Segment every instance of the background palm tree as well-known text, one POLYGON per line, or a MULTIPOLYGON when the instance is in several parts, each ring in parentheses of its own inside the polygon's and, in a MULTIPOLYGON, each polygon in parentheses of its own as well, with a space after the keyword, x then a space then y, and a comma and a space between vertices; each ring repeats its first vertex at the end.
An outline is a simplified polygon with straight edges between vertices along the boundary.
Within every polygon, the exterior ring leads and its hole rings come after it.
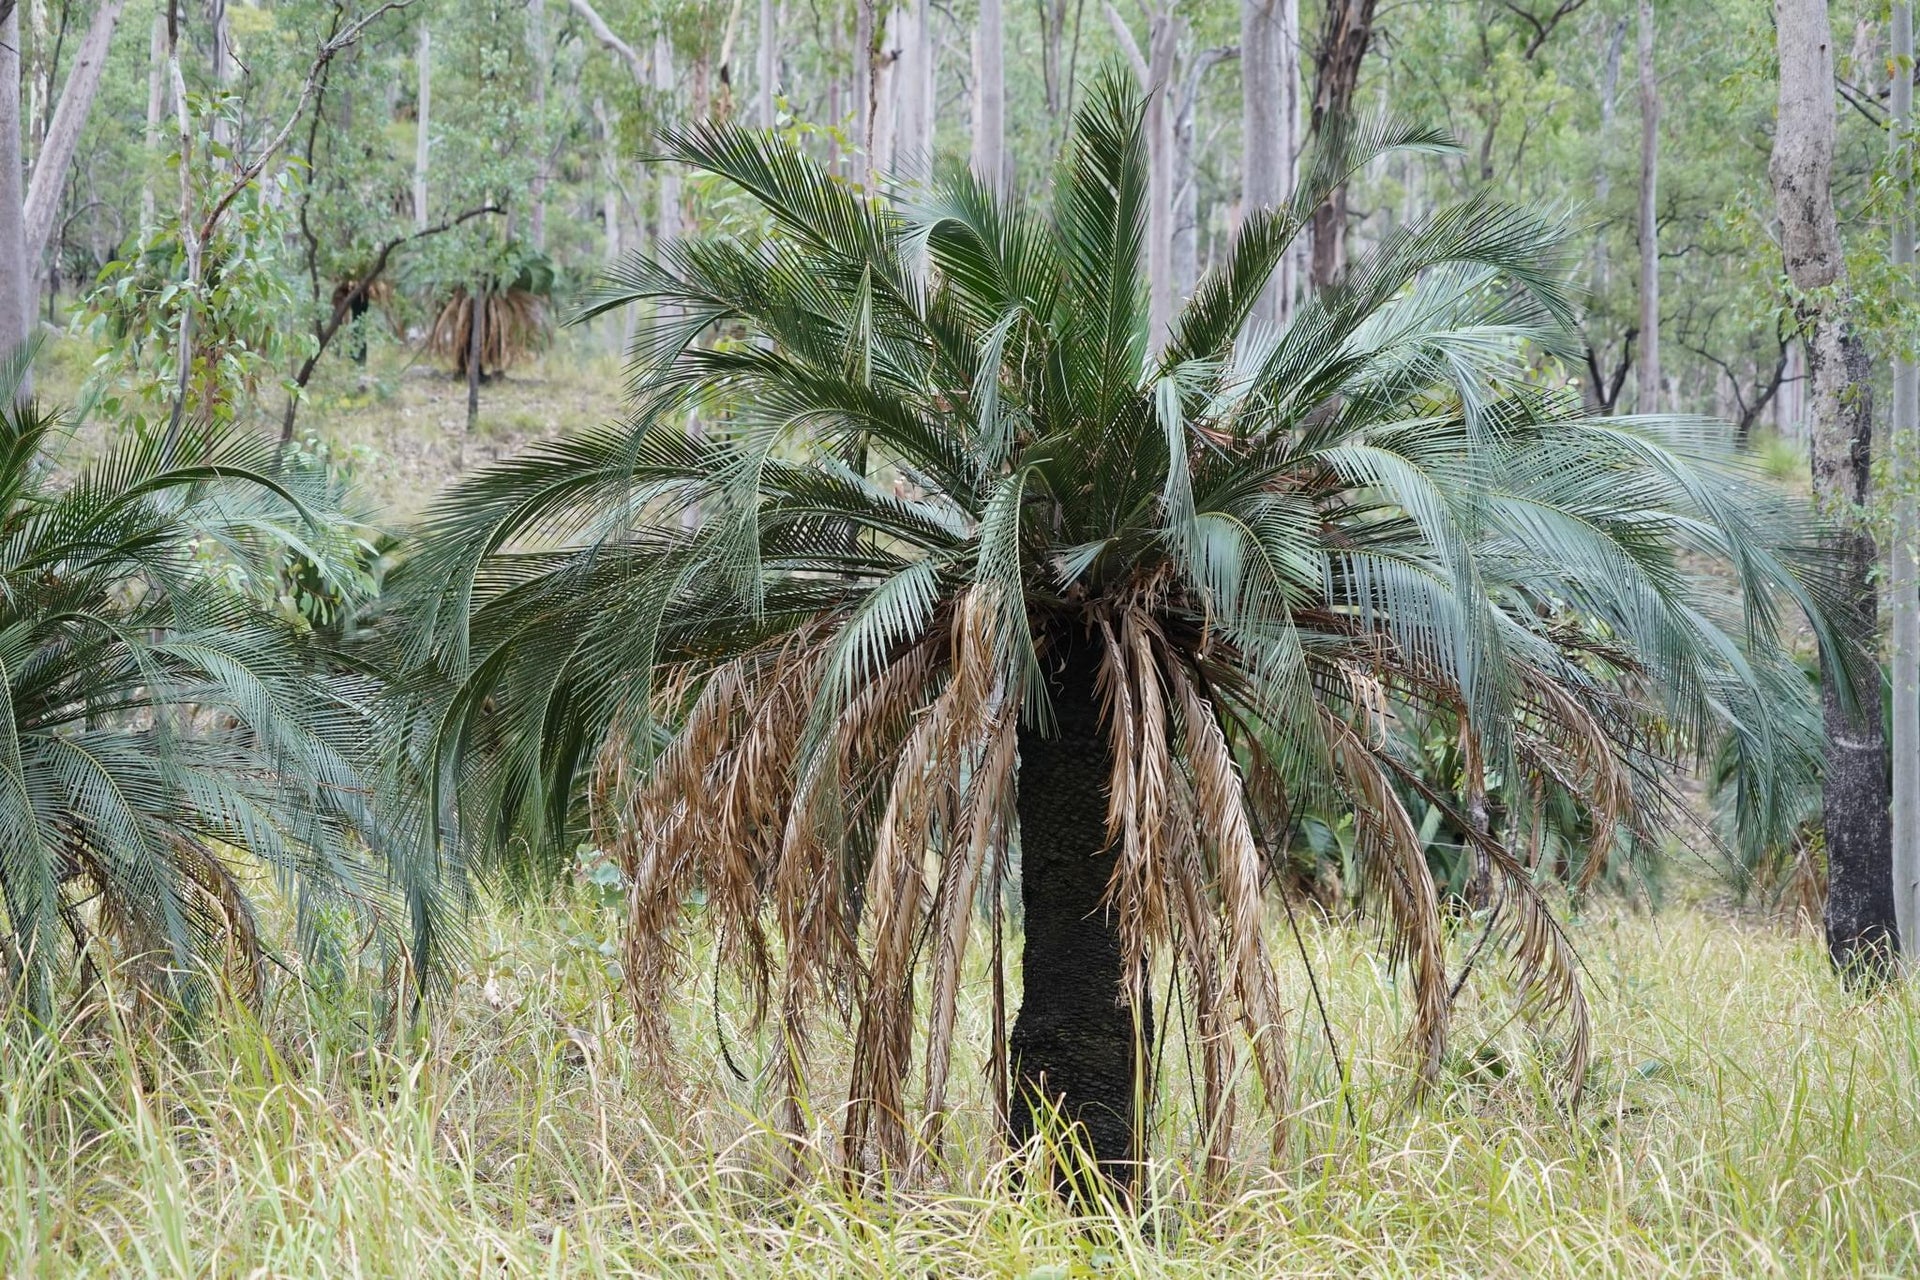
POLYGON ((1281 331, 1247 318, 1286 247, 1328 188, 1384 147, 1439 148, 1436 135, 1384 125, 1339 133, 1288 208, 1250 213, 1229 256, 1162 335, 1150 333, 1139 265, 1145 188, 1138 99, 1108 78, 1083 113, 1048 213, 955 177, 909 207, 870 198, 772 137, 716 125, 670 136, 672 156, 740 187, 760 208, 758 231, 677 242, 614 272, 598 305, 659 304, 635 351, 631 417, 475 473, 432 510, 411 575, 406 728, 429 831, 488 873, 524 877, 561 865, 589 820, 632 874, 627 973, 645 1039, 666 1066, 664 1000, 684 975, 676 942, 693 892, 764 1017, 777 1007, 793 1126, 816 1017, 845 999, 855 1038, 845 1154, 899 1163, 912 1146, 907 1095, 917 1056, 931 1125, 946 1109, 957 987, 977 903, 1018 860, 1025 986, 1011 1045, 1010 1127, 1029 1134, 1041 1103, 1057 1104, 1110 1172, 1139 1156, 1150 958, 1168 955, 1192 999, 1212 1160, 1229 1146, 1237 1019, 1268 1103, 1287 1097, 1280 989, 1265 941, 1272 842, 1308 806, 1352 808, 1360 860, 1410 978, 1410 1046, 1422 1080, 1439 1070, 1448 1029, 1447 928, 1404 794, 1444 806, 1473 845, 1477 903, 1532 1014, 1561 1024, 1570 1083, 1586 1063, 1586 1020, 1573 957, 1512 846, 1524 812, 1495 827, 1470 802, 1491 775, 1527 780, 1510 807, 1570 799, 1597 832, 1667 816, 1667 759, 1731 727, 1761 804, 1784 726, 1758 697, 1780 597, 1808 606, 1814 579, 1775 549, 1801 536, 1734 472, 1711 469, 1707 433, 1690 424, 1586 421, 1572 398, 1535 388, 1531 362, 1556 349, 1571 308, 1560 224, 1480 197, 1386 236, 1281 331), (1469 762, 1464 813, 1392 728, 1409 717, 1446 725, 1469 762))
MULTIPOLYGON (((324 941, 319 919, 332 903, 363 915, 392 896, 387 870, 366 858, 374 830, 361 760, 368 682, 326 674, 314 643, 271 606, 284 587, 272 570, 292 555, 312 575, 338 559, 319 513, 304 506, 270 442, 189 432, 176 442, 127 437, 76 470, 59 469, 50 448, 62 438, 57 417, 15 400, 25 356, 1 371, 0 468, 0 952, 25 1010, 43 1019, 54 1009, 63 972, 121 966, 160 1009, 192 1011, 215 983, 243 996, 258 990, 263 954, 255 891, 267 873, 293 898, 303 941, 324 941)), ((416 882, 417 902, 433 891, 416 882)))

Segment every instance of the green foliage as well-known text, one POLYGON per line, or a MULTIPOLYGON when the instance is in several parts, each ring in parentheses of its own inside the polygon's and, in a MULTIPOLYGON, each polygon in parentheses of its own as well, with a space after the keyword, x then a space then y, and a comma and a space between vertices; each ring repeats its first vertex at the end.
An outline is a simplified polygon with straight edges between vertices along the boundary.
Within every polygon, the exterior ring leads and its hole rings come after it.
MULTIPOLYGON (((303 943, 327 946, 327 918, 378 916, 389 893, 363 774, 369 688, 361 679, 328 676, 314 642, 256 601, 276 590, 276 564, 301 556, 335 592, 351 589, 336 570, 313 507, 296 494, 305 477, 281 467, 269 444, 221 431, 187 431, 176 444, 132 436, 76 470, 57 468, 58 419, 30 406, 0 411, 0 828, 0 950, 14 998, 35 1017, 48 1017, 71 976, 125 966, 142 991, 168 1009, 193 1011, 216 989, 252 994, 263 979, 257 897, 267 881, 293 901, 303 943)), ((12 369, 0 390, 12 402, 19 368, 12 369)))

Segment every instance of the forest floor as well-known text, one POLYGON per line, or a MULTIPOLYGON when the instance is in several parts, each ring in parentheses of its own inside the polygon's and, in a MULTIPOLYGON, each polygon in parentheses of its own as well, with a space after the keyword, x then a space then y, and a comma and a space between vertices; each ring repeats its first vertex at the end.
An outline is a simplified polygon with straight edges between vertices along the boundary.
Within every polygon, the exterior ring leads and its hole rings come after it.
MULTIPOLYGON (((1277 1163, 1248 1100, 1232 1175, 1210 1188, 1195 1178, 1186 1052, 1176 1028, 1161 1055, 1154 1172, 1145 1212, 1070 1212, 993 1141, 979 1059, 989 1021, 986 972, 975 963, 959 1030, 963 1091, 941 1170, 891 1194, 863 1194, 814 1166, 789 1187, 776 1176, 780 1146, 761 1126, 776 1039, 754 1028, 732 983, 690 979, 678 1005, 680 1081, 669 1091, 637 1058, 615 960, 620 913, 585 879, 542 908, 476 921, 464 970, 425 1031, 399 1047, 372 1032, 364 990, 331 1000, 287 983, 257 1017, 230 1013, 203 1024, 192 1046, 167 1054, 98 1013, 48 1038, 0 1038, 0 1276, 974 1276, 1056 1280, 1085 1276, 1914 1276, 1920 1268, 1920 991, 1851 996, 1836 984, 1814 939, 1710 901, 1679 902, 1654 915, 1615 904, 1574 919, 1594 1015, 1594 1066, 1577 1109, 1552 1102, 1538 1046, 1518 1029, 1498 986, 1463 998, 1449 1065, 1435 1094, 1410 1104, 1398 1043, 1403 1001, 1368 932, 1310 920, 1305 935, 1351 1077, 1349 1119, 1290 937, 1273 940, 1286 965, 1295 1096, 1290 1135, 1277 1163)), ((816 1079, 822 1088, 838 1074, 843 1040, 822 1035, 816 1079)), ((698 952, 687 972, 712 973, 698 952)))

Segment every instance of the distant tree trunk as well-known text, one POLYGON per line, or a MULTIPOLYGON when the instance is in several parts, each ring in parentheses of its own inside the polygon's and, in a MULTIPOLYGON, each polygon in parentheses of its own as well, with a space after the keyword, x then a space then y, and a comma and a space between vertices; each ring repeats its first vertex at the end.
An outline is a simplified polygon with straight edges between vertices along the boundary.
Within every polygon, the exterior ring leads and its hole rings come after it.
POLYGON ((875 0, 856 0, 854 79, 853 89, 856 139, 861 153, 857 163, 859 180, 864 187, 871 187, 874 179, 875 119, 878 107, 878 91, 875 43, 876 37, 875 0))
POLYGON ((1635 410, 1640 413, 1658 413, 1661 405, 1659 233, 1657 219, 1658 127, 1660 109, 1655 64, 1655 26, 1652 0, 1638 0, 1637 39, 1641 144, 1639 207, 1640 291, 1640 328, 1635 410))
POLYGON ((1110 25, 1128 59, 1145 98, 1144 132, 1148 163, 1147 258, 1149 285, 1149 346, 1156 354, 1166 343, 1177 304, 1174 255, 1177 104, 1170 102, 1174 92, 1173 77, 1182 24, 1164 0, 1149 10, 1148 47, 1144 56, 1124 19, 1109 0, 1103 6, 1110 25))
MULTIPOLYGON (((230 24, 227 11, 227 0, 208 0, 207 8, 213 40, 212 57, 213 82, 217 93, 227 93, 237 77, 237 62, 234 56, 230 24)), ((220 146, 231 148, 234 142, 230 123, 223 110, 215 114, 212 126, 212 140, 220 146)))
POLYGON ((618 146, 616 120, 609 112, 602 97, 596 96, 592 105, 592 113, 600 128, 604 187, 602 200, 604 241, 603 259, 610 266, 618 261, 622 251, 620 219, 620 191, 617 179, 618 169, 618 146))
POLYGON ((552 71, 545 17, 545 0, 528 0, 527 28, 530 59, 534 71, 532 98, 537 157, 537 164, 530 182, 529 236, 534 249, 544 253, 546 246, 546 230, 549 148, 546 140, 548 83, 552 71))
POLYGON ((484 287, 476 286, 470 298, 471 314, 466 369, 467 384, 466 435, 472 437, 476 425, 479 407, 479 389, 482 379, 482 366, 487 318, 488 294, 484 287))
MULTIPOLYGON (((1896 353, 1892 383, 1893 402, 1890 426, 1895 513, 1890 580, 1890 611, 1892 615, 1892 712, 1891 859, 1897 927, 1909 970, 1920 960, 1920 577, 1915 560, 1920 551, 1920 504, 1914 489, 1920 482, 1920 375, 1910 350, 1896 353)), ((1892 66, 1890 137, 1898 177, 1911 181, 1911 168, 1905 157, 1913 115, 1913 20, 1911 4, 1895 3, 1891 8, 1892 66)), ((1915 259, 1915 230, 1912 197, 1901 198, 1894 220, 1890 257, 1897 272, 1909 280, 1915 259)))
POLYGON ((418 29, 417 64, 417 99, 415 160, 413 180, 413 211, 416 230, 424 230, 429 224, 428 186, 430 153, 431 57, 430 27, 423 21, 418 29))
POLYGON ((779 28, 774 0, 760 0, 757 58, 758 123, 764 128, 771 128, 776 122, 775 107, 778 71, 779 28))
POLYGON ((1011 1134, 1017 1143, 1034 1134, 1048 1108, 1057 1108, 1064 1122, 1081 1127, 1083 1141, 1108 1177, 1123 1184, 1130 1182, 1142 1155, 1136 1099, 1147 1093, 1145 1049, 1153 1037, 1152 1006, 1131 1009, 1123 1002, 1127 986, 1117 920, 1104 899, 1118 852, 1105 835, 1110 746, 1101 724, 1097 648, 1083 636, 1067 647, 1051 690, 1056 726, 1049 737, 1022 724, 1019 733, 1020 768, 1016 805, 1020 828, 1022 906, 1024 927, 1022 1003, 1010 1039, 1016 1089, 1011 1102, 1011 1134))
POLYGON ((1194 54, 1176 99, 1171 134, 1173 161, 1172 245, 1171 256, 1175 309, 1194 291, 1199 279, 1199 185, 1196 175, 1196 114, 1198 95, 1207 72, 1221 62, 1237 56, 1238 50, 1231 46, 1207 48, 1194 54))
MULTIPOLYGON (((1311 133, 1324 145, 1330 128, 1343 127, 1351 116, 1362 63, 1371 43, 1376 0, 1326 0, 1319 46, 1311 118, 1311 133)), ((1345 273, 1348 206, 1347 184, 1339 184, 1328 199, 1312 216, 1311 285, 1318 291, 1339 284, 1345 273)))
POLYGON ((157 11, 153 20, 150 37, 148 92, 144 146, 146 164, 142 181, 141 226, 143 230, 152 226, 155 218, 154 168, 159 149, 160 127, 164 106, 165 65, 167 44, 165 12, 157 11))
MULTIPOLYGON (((24 210, 21 176, 21 72, 18 12, 13 8, 0 23, 0 358, 14 353, 26 342, 32 321, 32 276, 25 253, 24 210)), ((23 386, 23 396, 30 390, 23 386)))
MULTIPOLYGON (((1617 111, 1618 85, 1628 21, 1623 17, 1614 20, 1607 38, 1600 90, 1600 124, 1594 174, 1595 207, 1603 216, 1610 200, 1612 172, 1609 163, 1610 143, 1617 111)), ((1605 227, 1594 238, 1594 248, 1592 297, 1598 302, 1608 296, 1611 280, 1611 260, 1605 227)), ((1583 388, 1588 407, 1605 411, 1611 408, 1597 379, 1590 378, 1583 388)))
MULTIPOLYGON (((1869 354, 1851 316, 1852 303, 1830 187, 1836 129, 1830 20, 1826 0, 1774 0, 1780 73, 1778 121, 1769 169, 1780 220, 1786 274, 1795 292, 1811 387, 1808 399, 1811 466, 1815 495, 1837 520, 1831 546, 1844 583, 1837 597, 1854 605, 1852 616, 1835 620, 1871 653, 1876 635, 1875 547, 1860 518, 1870 479, 1872 417, 1869 354)), ((1825 750, 1823 817, 1829 872, 1825 924, 1832 963, 1850 980, 1887 975, 1898 943, 1892 888, 1887 754, 1878 689, 1861 688, 1853 714, 1847 715, 1840 692, 1845 674, 1830 662, 1822 673, 1825 750)))
POLYGON ((1007 179, 1004 137, 1005 86, 1004 69, 1004 24, 1001 0, 981 0, 976 39, 975 106, 973 124, 972 164, 976 177, 997 193, 1004 193, 1007 179))
POLYGON ((55 107, 25 198, 23 235, 26 261, 35 276, 49 240, 77 145, 99 88, 112 36, 124 7, 124 0, 101 0, 55 107))
MULTIPOLYGON (((1297 49, 1298 0, 1241 0, 1241 38, 1243 166, 1241 220, 1261 209, 1279 207, 1293 196, 1299 108, 1297 49)), ((1256 303, 1252 314, 1272 324, 1285 324, 1290 317, 1294 290, 1294 254, 1288 254, 1256 303)))

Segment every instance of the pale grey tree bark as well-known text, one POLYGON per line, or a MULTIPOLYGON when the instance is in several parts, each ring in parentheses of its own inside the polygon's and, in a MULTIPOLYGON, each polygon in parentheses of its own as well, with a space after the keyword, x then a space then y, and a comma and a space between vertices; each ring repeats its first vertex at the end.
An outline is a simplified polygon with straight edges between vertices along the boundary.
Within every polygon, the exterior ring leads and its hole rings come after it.
POLYGON ((61 93, 35 164, 25 200, 23 234, 25 260, 35 281, 40 277, 39 265, 52 230, 75 150, 100 85, 110 43, 125 4, 124 0, 101 0, 61 93))
POLYGON ((1638 0, 1637 37, 1641 147, 1639 218, 1640 279, 1639 283, 1640 327, 1635 406, 1637 413, 1659 412, 1661 387, 1659 242, 1657 216, 1658 142, 1659 101, 1655 62, 1655 21, 1652 0, 1638 0))
POLYGON ((142 183, 141 228, 153 226, 155 215, 155 195, 153 187, 164 105, 166 47, 166 18, 163 10, 156 10, 150 32, 148 91, 144 145, 146 168, 142 183))
POLYGON ((0 358, 17 351, 28 338, 32 303, 31 279, 25 248, 21 153, 21 72, 18 10, 9 12, 0 24, 0 358))
POLYGON ((1165 345, 1177 305, 1174 256, 1176 111, 1170 100, 1182 23, 1165 0, 1148 10, 1148 45, 1144 55, 1124 19, 1109 0, 1102 7, 1140 86, 1146 102, 1143 125, 1148 163, 1146 250, 1149 290, 1149 348, 1156 353, 1165 345))
POLYGON ((1206 75, 1215 66, 1239 55, 1236 46, 1220 46, 1201 50, 1192 56, 1184 78, 1180 81, 1172 129, 1173 169, 1172 251, 1171 258, 1176 306, 1190 296, 1199 281, 1199 185, 1196 174, 1196 115, 1199 92, 1206 75))
MULTIPOLYGON (((1243 220, 1261 208, 1279 207, 1293 196, 1299 143, 1300 103, 1298 52, 1298 0, 1241 0, 1241 35, 1243 170, 1241 216, 1243 220)), ((1299 257, 1290 251, 1255 305, 1253 315, 1273 324, 1285 324, 1291 316, 1299 257)))
MULTIPOLYGON (((238 63, 234 55, 231 28, 227 10, 228 0, 208 0, 207 11, 213 38, 212 62, 213 82, 216 89, 223 93, 231 89, 238 75, 238 63)), ((223 111, 215 114, 212 125, 212 138, 217 145, 230 148, 233 144, 232 128, 223 111)))
POLYGON ((759 126, 769 128, 776 122, 775 107, 779 61, 779 26, 775 0, 760 0, 756 61, 758 106, 757 114, 759 126))
MULTIPOLYGON (((1909 968, 1920 958, 1920 574, 1916 574, 1916 553, 1920 553, 1920 500, 1914 489, 1920 482, 1920 377, 1912 351, 1899 351, 1894 362, 1890 432, 1895 520, 1890 558, 1890 606, 1892 637, 1892 709, 1891 858, 1897 927, 1909 968)), ((1913 20, 1911 4, 1895 2, 1891 9, 1892 56, 1890 137, 1896 176, 1910 182, 1912 166, 1905 160, 1913 117, 1913 20)), ((1895 210, 1890 253, 1895 270, 1910 282, 1915 256, 1915 231, 1912 198, 1906 195, 1895 210)))
POLYGON ((413 212, 416 231, 424 230, 429 224, 429 173, 431 149, 430 134, 431 99, 431 39, 429 25, 423 21, 419 26, 416 56, 417 98, 415 157, 413 180, 413 212))
MULTIPOLYGON (((1769 171, 1777 206, 1784 262, 1804 338, 1808 379, 1807 414, 1814 493, 1835 523, 1829 541, 1842 582, 1838 596, 1853 608, 1835 621, 1871 653, 1877 635, 1876 548, 1860 517, 1871 478, 1872 392, 1868 351, 1852 317, 1853 304, 1831 191, 1836 128, 1832 34, 1826 0, 1774 0, 1779 69, 1778 117, 1769 171)), ((1850 979, 1885 975, 1898 945, 1891 868, 1887 753, 1879 693, 1867 680, 1850 708, 1842 694, 1846 675, 1830 660, 1823 664, 1824 775, 1822 808, 1829 877, 1825 922, 1830 959, 1850 979)))
POLYGON ((551 70, 551 62, 545 12, 546 0, 528 0, 527 31, 530 58, 534 74, 532 101, 538 161, 530 183, 529 231, 531 243, 536 250, 544 252, 546 245, 547 192, 549 181, 547 169, 551 159, 546 139, 548 87, 551 70))
POLYGON ((981 0, 975 43, 976 60, 972 149, 972 167, 978 179, 997 193, 1004 193, 1008 179, 1005 148, 1005 94, 1004 19, 1001 0, 981 0))

